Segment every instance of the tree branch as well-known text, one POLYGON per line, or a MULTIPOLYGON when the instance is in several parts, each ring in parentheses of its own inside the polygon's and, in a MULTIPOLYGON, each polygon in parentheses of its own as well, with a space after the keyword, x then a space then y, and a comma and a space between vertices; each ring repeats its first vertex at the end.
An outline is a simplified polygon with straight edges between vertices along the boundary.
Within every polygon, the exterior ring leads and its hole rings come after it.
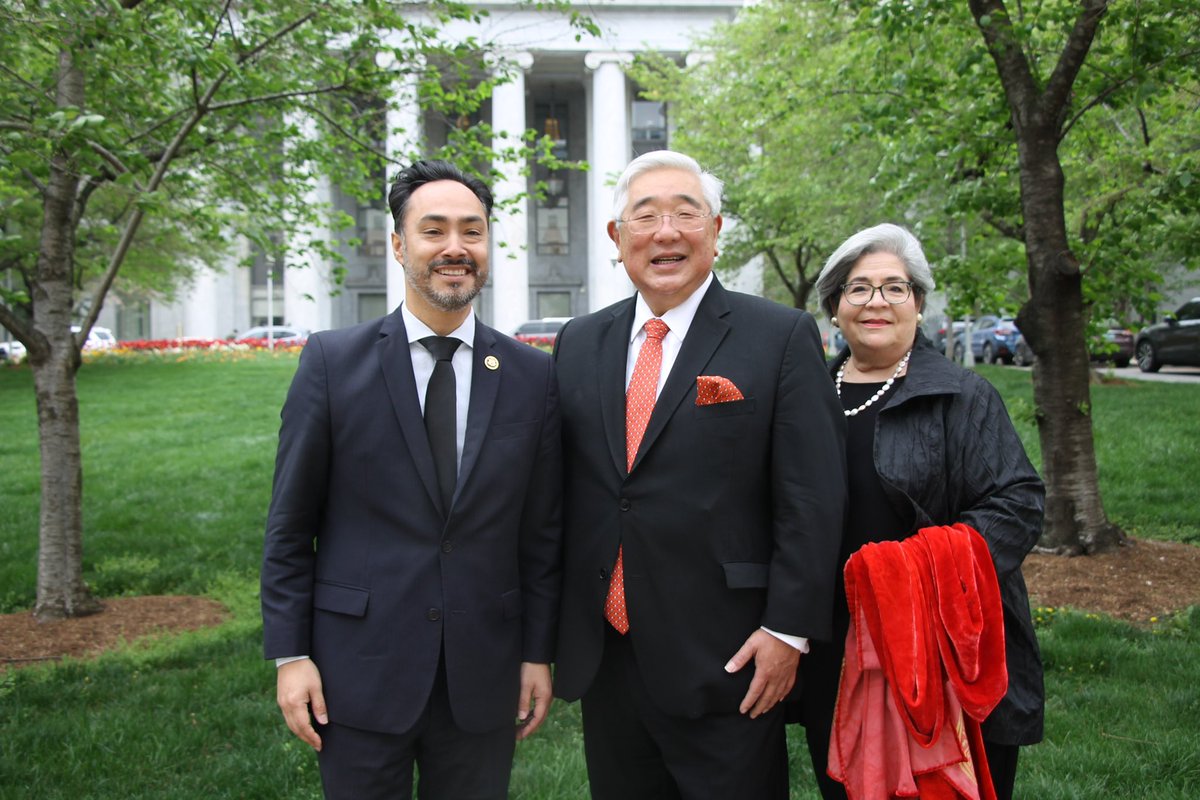
POLYGON ((271 45, 284 38, 293 31, 301 27, 315 17, 318 12, 314 11, 304 15, 292 23, 276 31, 250 50, 240 56, 237 61, 237 65, 242 65, 258 56, 271 45))
POLYGON ((985 44, 997 67, 1014 122, 1022 126, 1033 123, 1029 116, 1038 91, 1030 66, 1017 41, 1009 14, 1003 0, 968 0, 968 5, 984 40, 985 44))
POLYGON ((996 215, 988 209, 981 211, 981 217, 985 223, 994 228, 1003 235, 1022 243, 1025 241, 1024 229, 1023 225, 1011 223, 996 215))
POLYGON ((317 106, 306 104, 302 107, 308 112, 323 119, 336 131, 346 139, 363 150, 389 163, 400 163, 396 157, 378 149, 371 143, 365 142, 344 127, 317 106))
MULTIPOLYGON (((1130 75, 1110 85, 1082 106, 1080 110, 1070 118, 1064 126, 1060 137, 1060 141, 1065 138, 1070 129, 1090 110, 1101 104, 1118 91, 1139 78, 1140 76, 1130 75)), ((1195 49, 1184 51, 1171 60, 1175 62, 1187 62, 1196 56, 1200 50, 1195 49)), ((1146 66, 1148 72, 1163 69, 1169 63, 1165 59, 1146 66)), ((1145 143, 1148 143, 1148 137, 1145 143)))
POLYGON ((281 92, 244 98, 208 105, 209 110, 216 112, 249 105, 265 104, 288 98, 318 96, 348 89, 350 84, 342 84, 319 87, 312 89, 281 92))
POLYGON ((1075 81, 1086 59, 1100 22, 1107 10, 1108 0, 1082 0, 1082 9, 1069 36, 1041 99, 1042 108, 1048 112, 1053 112, 1066 106, 1075 81))
MULTIPOLYGON (((213 27, 208 44, 209 50, 215 44, 219 31, 229 12, 232 0, 224 0, 221 10, 213 27)), ((231 25, 231 32, 236 33, 236 32, 231 25)))
POLYGON ((121 161, 119 157, 112 153, 102 145, 88 138, 87 143, 92 150, 99 155, 115 170, 118 175, 130 172, 129 168, 121 161))

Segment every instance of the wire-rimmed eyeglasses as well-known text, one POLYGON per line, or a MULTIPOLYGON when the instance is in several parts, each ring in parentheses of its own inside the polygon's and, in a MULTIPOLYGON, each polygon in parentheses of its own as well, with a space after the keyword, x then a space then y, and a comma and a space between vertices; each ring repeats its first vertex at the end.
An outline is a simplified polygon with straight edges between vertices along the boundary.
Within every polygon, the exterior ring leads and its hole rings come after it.
POLYGON ((671 218, 674 229, 681 232, 691 232, 701 230, 705 227, 706 221, 712 215, 698 211, 684 210, 673 214, 662 214, 640 213, 632 217, 618 220, 631 232, 637 234, 654 233, 658 231, 666 218, 671 218))
POLYGON ((877 290, 885 301, 894 305, 903 303, 908 300, 911 294, 912 283, 908 281, 888 281, 877 287, 868 283, 852 283, 844 284, 841 288, 843 296, 851 305, 862 306, 868 304, 872 299, 877 290))

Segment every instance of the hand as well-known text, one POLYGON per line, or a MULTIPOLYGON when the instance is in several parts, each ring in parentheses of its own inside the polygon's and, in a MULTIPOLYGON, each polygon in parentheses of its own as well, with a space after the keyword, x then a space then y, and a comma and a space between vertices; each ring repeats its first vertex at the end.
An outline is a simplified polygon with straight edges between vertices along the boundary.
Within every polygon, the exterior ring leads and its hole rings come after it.
POLYGON ((769 711, 785 698, 794 685, 800 658, 800 651, 760 628, 752 634, 725 667, 727 672, 736 673, 753 659, 755 673, 748 690, 739 707, 740 714, 748 714, 753 719, 769 711))
POLYGON ((518 724, 516 736, 518 740, 523 740, 532 734, 541 724, 547 716, 552 700, 552 687, 551 674, 549 665, 529 662, 522 662, 521 667, 521 689, 517 716, 518 724))
POLYGON ((277 701, 289 728, 296 736, 319 752, 322 745, 321 739, 312 724, 310 714, 322 725, 329 723, 319 671, 311 659, 306 658, 287 663, 277 668, 277 701))

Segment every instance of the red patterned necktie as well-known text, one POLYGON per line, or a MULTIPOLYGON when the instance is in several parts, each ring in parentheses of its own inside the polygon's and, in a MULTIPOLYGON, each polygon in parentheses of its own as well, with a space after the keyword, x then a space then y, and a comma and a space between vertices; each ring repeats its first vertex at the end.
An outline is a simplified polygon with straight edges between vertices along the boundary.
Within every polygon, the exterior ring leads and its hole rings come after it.
MULTIPOLYGON (((669 330, 668 326, 659 319, 649 319, 644 326, 646 337, 637 358, 626 397, 626 433, 627 471, 631 470, 648 422, 655 404, 662 360, 662 341, 669 330)), ((619 633, 626 634, 630 628, 624 594, 623 569, 623 546, 619 551, 612 573, 609 591, 605 606, 605 617, 619 633)))

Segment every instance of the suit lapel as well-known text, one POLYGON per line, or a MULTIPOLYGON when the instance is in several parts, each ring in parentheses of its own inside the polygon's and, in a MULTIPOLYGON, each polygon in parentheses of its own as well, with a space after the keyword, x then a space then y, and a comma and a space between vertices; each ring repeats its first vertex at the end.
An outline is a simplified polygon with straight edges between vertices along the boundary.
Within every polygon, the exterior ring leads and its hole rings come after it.
POLYGON ((493 413, 498 395, 501 377, 504 365, 495 352, 497 332, 476 319, 476 329, 472 355, 472 380, 465 439, 455 496, 456 501, 478 459, 493 413), (490 357, 497 359, 498 368, 487 369, 484 362, 490 357))
POLYGON ((689 394, 696 381, 731 327, 725 317, 730 312, 725 291, 715 277, 699 306, 663 389, 656 402, 641 443, 634 469, 653 445, 678 407, 689 394))
POLYGON ((384 319, 380 329, 381 337, 376 347, 382 374, 393 408, 418 475, 435 506, 440 507, 441 503, 433 459, 424 425, 418 394, 412 367, 411 355, 401 312, 397 310, 384 319))
POLYGON ((615 468, 623 478, 626 473, 626 462, 625 384, 630 334, 636 304, 632 298, 623 305, 614 310, 607 329, 601 332, 598 371, 598 392, 606 437, 615 468))

